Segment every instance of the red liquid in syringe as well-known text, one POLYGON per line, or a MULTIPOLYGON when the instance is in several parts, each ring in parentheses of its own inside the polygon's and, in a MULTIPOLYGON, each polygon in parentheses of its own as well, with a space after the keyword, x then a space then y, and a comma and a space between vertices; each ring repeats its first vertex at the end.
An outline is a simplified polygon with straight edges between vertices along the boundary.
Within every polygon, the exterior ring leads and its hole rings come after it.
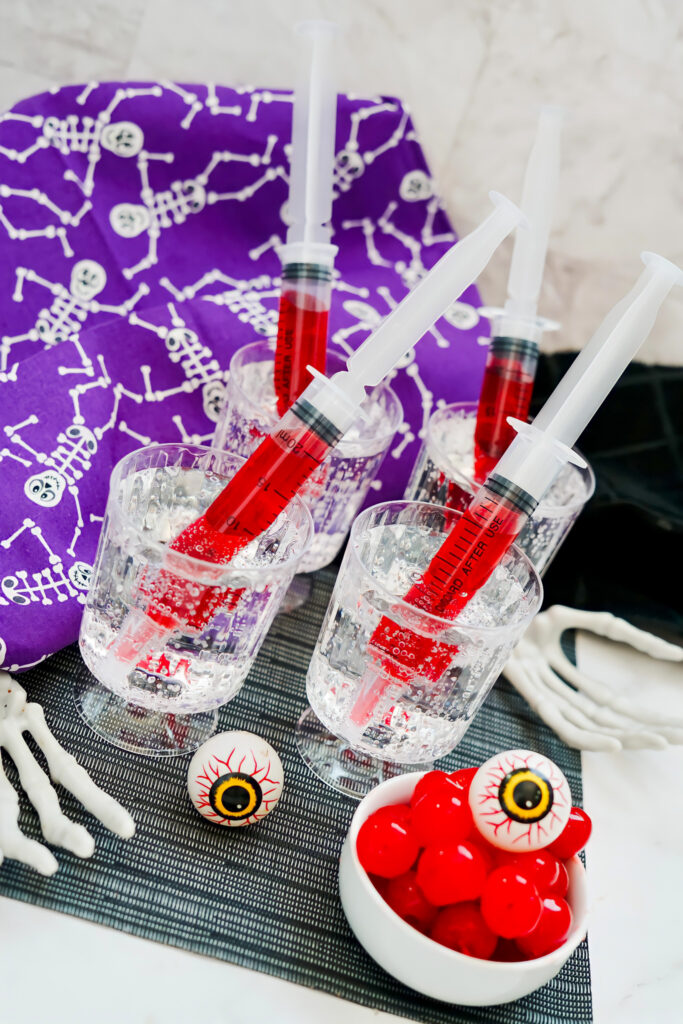
MULTIPOLYGON (((478 494, 447 536, 420 579, 406 594, 403 600, 421 610, 443 618, 454 619, 488 579, 527 521, 529 515, 512 502, 484 487, 478 494)), ((457 647, 422 635, 384 615, 373 632, 369 644, 371 654, 379 660, 379 679, 372 669, 368 672, 370 685, 363 686, 351 712, 351 720, 358 726, 366 726, 385 689, 394 681, 406 683, 416 674, 435 683, 447 670, 457 653, 457 647)))
MULTIPOLYGON (((200 632, 219 609, 230 610, 239 599, 241 591, 223 586, 209 586, 173 572, 173 552, 221 565, 230 561, 238 551, 271 526, 303 484, 321 463, 338 438, 324 437, 298 415, 296 404, 238 471, 204 513, 181 532, 169 545, 168 565, 163 566, 155 578, 142 588, 147 601, 145 612, 147 618, 170 631, 178 627, 200 632)), ((123 661, 131 661, 148 638, 143 626, 136 634, 126 636, 115 649, 116 657, 123 661)))
POLYGON ((491 339, 478 407, 474 438, 474 462, 475 480, 483 482, 509 446, 516 434, 507 422, 508 416, 527 421, 538 360, 538 342, 526 338, 497 335, 491 339))
POLYGON ((527 421, 534 385, 534 376, 523 370, 522 364, 493 359, 491 365, 486 366, 478 407, 474 438, 474 460, 475 480, 482 481, 490 473, 515 436, 515 431, 507 422, 508 416, 527 421))
POLYGON ((274 367, 274 380, 278 412, 281 416, 296 400, 313 378, 306 368, 311 365, 321 372, 325 372, 329 308, 316 297, 305 292, 293 291, 284 291, 280 299, 274 367))

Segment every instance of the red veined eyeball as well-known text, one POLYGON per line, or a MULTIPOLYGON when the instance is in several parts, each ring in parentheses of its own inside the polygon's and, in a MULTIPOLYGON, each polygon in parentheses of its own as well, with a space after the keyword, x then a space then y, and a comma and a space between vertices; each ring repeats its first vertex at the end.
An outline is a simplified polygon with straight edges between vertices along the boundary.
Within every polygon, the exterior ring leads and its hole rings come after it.
POLYGON ((475 826, 488 842, 502 849, 525 852, 543 848, 559 837, 567 822, 571 809, 571 795, 569 785, 564 775, 552 761, 533 751, 514 750, 498 754, 482 765, 472 780, 469 793, 469 800, 475 826))
POLYGON ((272 746, 261 737, 247 731, 230 731, 213 736, 194 752, 188 770, 187 785, 190 798, 197 811, 210 821, 220 826, 239 827, 256 823, 273 810, 281 796, 284 782, 284 775, 280 758, 272 746))

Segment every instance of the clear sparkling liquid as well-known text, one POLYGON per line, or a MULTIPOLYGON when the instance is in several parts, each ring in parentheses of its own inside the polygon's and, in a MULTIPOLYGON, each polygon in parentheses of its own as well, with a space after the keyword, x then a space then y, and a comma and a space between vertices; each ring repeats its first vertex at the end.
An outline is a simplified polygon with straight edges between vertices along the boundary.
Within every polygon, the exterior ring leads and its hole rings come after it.
MULTIPOLYGON (((393 435, 385 402, 379 388, 376 399, 369 397, 361 406, 366 419, 359 417, 299 493, 311 512, 314 524, 314 536, 298 567, 299 572, 313 571, 329 564, 337 554, 383 460, 393 435)), ((229 382, 226 405, 214 439, 214 445, 246 458, 251 454, 278 419, 273 379, 273 363, 266 360, 244 364, 240 369, 240 388, 251 400, 249 404, 229 382)))
POLYGON ((439 548, 444 536, 429 536, 417 526, 378 526, 368 532, 363 562, 373 564, 373 576, 382 586, 358 583, 347 552, 308 671, 307 692, 312 709, 328 729, 349 742, 353 749, 399 763, 419 763, 443 756, 457 745, 503 666, 523 627, 513 624, 525 621, 527 596, 506 558, 448 629, 413 613, 388 595, 406 593, 439 548), (454 659, 438 680, 432 681, 428 654, 416 663, 407 683, 393 674, 388 658, 373 659, 368 648, 371 636, 383 615, 423 636, 452 645, 454 659), (369 685, 380 697, 371 703, 372 715, 361 727, 352 722, 352 710, 369 685), (510 629, 494 629, 504 622, 511 622, 510 629))
MULTIPOLYGON (((405 493, 406 500, 424 501, 464 510, 478 488, 474 481, 474 438, 476 416, 460 412, 456 415, 442 420, 433 426, 431 443, 423 443, 405 493)), ((545 572, 591 494, 589 475, 572 464, 567 464, 562 471, 515 542, 528 556, 540 574, 545 572)))
POLYGON ((199 587, 240 590, 239 601, 227 610, 220 610, 199 634, 176 630, 144 653, 136 666, 121 665, 110 649, 123 630, 150 623, 143 611, 156 575, 165 571, 166 545, 203 512, 222 489, 226 479, 200 470, 169 466, 132 473, 122 481, 119 499, 125 513, 123 525, 105 520, 92 585, 85 608, 80 638, 81 651, 88 667, 104 685, 129 702, 154 710, 183 714, 212 709, 231 699, 238 692, 291 579, 295 565, 291 562, 291 571, 278 570, 272 565, 275 554, 282 562, 300 546, 297 528, 283 513, 268 531, 240 550, 227 566, 207 566, 198 576, 199 587))

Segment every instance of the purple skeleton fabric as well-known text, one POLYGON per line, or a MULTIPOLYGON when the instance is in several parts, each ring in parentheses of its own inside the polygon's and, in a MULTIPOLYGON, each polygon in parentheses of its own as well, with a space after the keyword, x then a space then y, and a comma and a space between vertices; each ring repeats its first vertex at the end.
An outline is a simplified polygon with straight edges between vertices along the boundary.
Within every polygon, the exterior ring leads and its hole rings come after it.
MULTIPOLYGON (((0 295, 3 303, 0 354, 0 457, 2 480, 0 511, 0 663, 12 671, 28 667, 76 639, 105 506, 111 468, 123 454, 154 441, 211 442, 232 352, 257 337, 276 334, 280 266, 276 247, 284 241, 292 106, 290 93, 200 85, 89 83, 31 97, 0 118, 0 295)), ((339 97, 332 240, 339 246, 330 323, 331 345, 344 353, 355 348, 456 239, 433 185, 409 115, 399 99, 339 97)), ((419 436, 435 403, 476 398, 486 355, 478 335, 488 336, 487 324, 478 320, 479 297, 474 286, 462 296, 396 372, 394 381, 405 415, 370 502, 400 497, 419 446, 419 436)))

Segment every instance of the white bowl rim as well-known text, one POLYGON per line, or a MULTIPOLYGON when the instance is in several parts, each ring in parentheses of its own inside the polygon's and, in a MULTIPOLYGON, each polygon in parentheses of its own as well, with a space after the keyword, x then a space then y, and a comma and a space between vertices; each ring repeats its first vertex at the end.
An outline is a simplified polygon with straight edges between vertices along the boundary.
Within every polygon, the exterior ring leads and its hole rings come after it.
MULTIPOLYGON (((587 904, 581 916, 575 914, 572 906, 572 926, 568 937, 561 946, 540 957, 517 961, 499 961, 474 958, 436 942, 402 919, 383 899, 358 859, 355 840, 361 825, 372 812, 366 813, 367 800, 383 787, 398 788, 396 784, 414 778, 415 784, 429 772, 414 772, 401 775, 378 784, 358 803, 345 838, 354 868, 360 875, 366 895, 392 917, 399 929, 399 933, 410 934, 427 951, 434 953, 435 946, 448 958, 454 957, 456 962, 465 965, 473 959, 508 972, 530 971, 537 966, 568 958, 586 935, 587 904), (574 947, 567 953, 568 948, 572 943, 574 947)), ((585 868, 577 854, 568 860, 578 869, 577 874, 585 888, 585 868)))

